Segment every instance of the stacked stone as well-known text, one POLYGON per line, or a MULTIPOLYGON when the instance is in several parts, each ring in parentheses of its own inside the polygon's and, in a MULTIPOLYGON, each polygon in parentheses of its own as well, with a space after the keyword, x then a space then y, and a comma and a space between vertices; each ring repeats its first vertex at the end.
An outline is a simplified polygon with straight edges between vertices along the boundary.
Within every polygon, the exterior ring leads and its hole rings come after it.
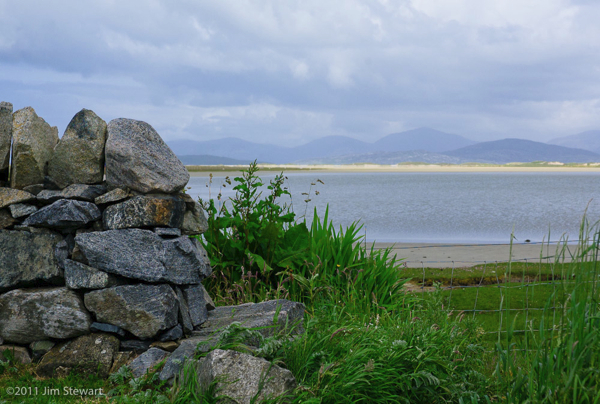
POLYGON ((146 350, 153 344, 164 348, 199 329, 208 317, 208 308, 215 308, 200 282, 211 273, 209 261, 199 241, 188 236, 201 234, 208 229, 202 206, 183 192, 189 178, 187 170, 151 126, 144 122, 127 119, 116 119, 107 124, 92 111, 84 109, 75 115, 59 142, 56 126, 52 128, 29 107, 12 113, 12 104, 3 102, 0 106, 0 350, 11 349, 23 358, 41 359, 38 369, 39 375, 52 375, 61 366, 69 368, 69 360, 85 352, 90 370, 106 376, 115 362, 122 361, 119 351, 146 350), (12 159, 8 158, 12 146, 12 159))

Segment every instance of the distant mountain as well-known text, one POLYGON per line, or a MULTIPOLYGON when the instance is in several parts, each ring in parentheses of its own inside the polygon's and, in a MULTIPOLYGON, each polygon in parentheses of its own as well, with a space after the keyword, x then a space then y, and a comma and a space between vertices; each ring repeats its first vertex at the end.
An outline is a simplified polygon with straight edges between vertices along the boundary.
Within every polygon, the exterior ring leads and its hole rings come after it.
POLYGON ((287 163, 358 154, 384 152, 384 153, 415 150, 437 153, 447 150, 454 149, 476 143, 461 136, 450 134, 427 128, 421 128, 389 135, 373 143, 365 142, 344 136, 329 136, 314 140, 306 144, 292 148, 251 142, 232 137, 209 141, 175 140, 167 143, 177 156, 196 155, 205 155, 220 156, 237 160, 252 161, 256 158, 259 162, 280 163, 287 163))
POLYGON ((431 152, 441 153, 449 150, 453 150, 477 143, 458 135, 451 134, 424 127, 403 132, 391 134, 384 137, 375 142, 371 146, 371 150, 376 151, 383 151, 387 152, 400 151, 421 150, 431 152))
POLYGON ((252 161, 248 160, 241 160, 224 157, 209 155, 178 155, 179 159, 183 162, 184 165, 247 165, 252 161))
POLYGON ((364 153, 315 159, 299 161, 298 163, 305 164, 351 164, 364 163, 390 165, 407 162, 439 164, 459 164, 464 161, 459 158, 437 153, 430 152, 422 150, 415 150, 411 151, 377 152, 364 153))
POLYGON ((595 153, 585 150, 554 145, 522 139, 503 139, 503 140, 484 142, 443 153, 450 156, 457 157, 469 162, 479 162, 503 164, 514 162, 549 161, 559 161, 565 163, 575 163, 600 162, 600 154, 595 153))
POLYGON ((553 139, 548 142, 550 144, 581 149, 590 151, 596 153, 600 153, 600 130, 590 130, 592 131, 587 131, 577 134, 553 139))

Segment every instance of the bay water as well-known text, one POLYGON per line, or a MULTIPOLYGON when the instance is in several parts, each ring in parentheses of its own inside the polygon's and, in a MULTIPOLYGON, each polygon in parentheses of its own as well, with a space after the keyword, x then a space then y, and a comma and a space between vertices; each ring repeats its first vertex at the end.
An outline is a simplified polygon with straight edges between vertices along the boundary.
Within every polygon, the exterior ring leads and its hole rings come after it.
MULTIPOLYGON (((293 196, 281 202, 291 203, 297 216, 311 221, 314 207, 321 216, 329 205, 329 216, 337 226, 345 226, 359 220, 368 241, 418 243, 510 243, 512 233, 518 242, 557 240, 566 235, 573 241, 578 238, 579 226, 585 211, 590 222, 600 219, 600 172, 493 172, 445 173, 387 172, 383 173, 289 172, 285 184, 293 196)), ((190 180, 188 193, 195 198, 215 198, 220 191, 224 200, 234 195, 233 186, 220 187, 224 182, 223 174, 215 173, 212 184, 208 184, 208 173, 195 173, 190 180)), ((274 178, 275 172, 258 172, 265 183, 274 178)))

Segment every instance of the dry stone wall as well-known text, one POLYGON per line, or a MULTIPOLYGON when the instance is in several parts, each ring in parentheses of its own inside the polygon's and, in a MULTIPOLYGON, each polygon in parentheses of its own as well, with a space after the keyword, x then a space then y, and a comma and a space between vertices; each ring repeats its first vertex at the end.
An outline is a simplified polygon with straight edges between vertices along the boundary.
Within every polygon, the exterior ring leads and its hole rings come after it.
MULTIPOLYGON (((13 112, 12 104, 3 101, 0 105, 0 352, 10 349, 24 362, 37 361, 39 376, 56 376, 72 369, 106 376, 128 362, 138 377, 161 359, 168 358, 160 379, 171 380, 180 371, 183 359, 192 357, 197 344, 233 322, 262 327, 265 334, 302 321, 305 309, 301 304, 283 300, 247 305, 216 308, 201 282, 212 272, 206 252, 195 236, 207 231, 208 225, 202 206, 182 191, 190 179, 187 170, 151 126, 144 122, 121 118, 106 123, 92 111, 84 109, 76 114, 59 141, 56 127, 51 127, 29 107, 13 112), (273 326, 274 317, 280 318, 278 325, 273 326)), ((286 375, 287 391, 292 384, 286 375)))

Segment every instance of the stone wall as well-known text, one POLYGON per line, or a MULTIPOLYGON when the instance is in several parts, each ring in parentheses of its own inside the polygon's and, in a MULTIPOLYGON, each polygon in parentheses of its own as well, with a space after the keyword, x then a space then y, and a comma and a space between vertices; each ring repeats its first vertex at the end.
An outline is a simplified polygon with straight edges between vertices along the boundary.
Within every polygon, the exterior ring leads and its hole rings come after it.
MULTIPOLYGON (((201 281, 211 274, 210 261, 198 239, 190 236, 203 234, 208 227, 202 206, 183 191, 189 180, 188 171, 151 126, 144 122, 120 118, 107 124, 92 111, 84 109, 76 114, 59 140, 56 127, 51 127, 29 107, 13 112, 12 104, 4 102, 0 104, 0 352, 10 349, 20 362, 36 361, 39 376, 59 376, 73 370, 106 376, 124 364, 130 365, 136 378, 161 360, 168 358, 160 376, 162 380, 171 380, 180 371, 183 359, 193 357, 199 342, 204 342, 235 321, 249 327, 259 327, 264 335, 303 322, 304 305, 284 300, 216 308, 201 281)), ((240 372, 259 387, 265 365, 262 359, 245 358, 240 372)), ((289 391, 296 384, 290 372, 268 364, 280 376, 272 391, 289 391)), ((198 364, 204 382, 222 371, 208 359, 198 364)), ((249 402, 255 391, 234 392, 242 402, 249 402)), ((223 357, 240 364, 239 354, 221 353, 223 357)))

